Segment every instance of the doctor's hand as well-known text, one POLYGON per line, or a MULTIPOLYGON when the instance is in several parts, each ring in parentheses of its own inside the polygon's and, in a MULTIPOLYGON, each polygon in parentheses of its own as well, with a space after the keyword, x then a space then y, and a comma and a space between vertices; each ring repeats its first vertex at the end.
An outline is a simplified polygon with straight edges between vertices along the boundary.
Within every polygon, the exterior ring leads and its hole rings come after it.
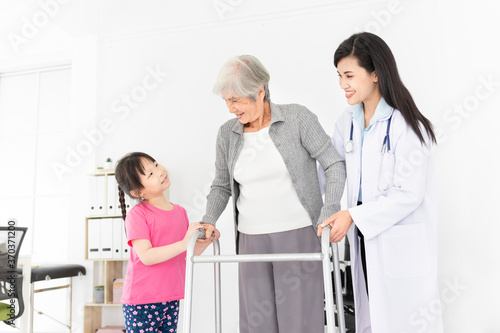
POLYGON ((343 210, 336 213, 328 218, 322 223, 318 225, 318 237, 321 237, 322 229, 328 225, 331 227, 330 234, 330 242, 340 242, 346 235, 350 227, 353 222, 353 220, 348 210, 343 210))

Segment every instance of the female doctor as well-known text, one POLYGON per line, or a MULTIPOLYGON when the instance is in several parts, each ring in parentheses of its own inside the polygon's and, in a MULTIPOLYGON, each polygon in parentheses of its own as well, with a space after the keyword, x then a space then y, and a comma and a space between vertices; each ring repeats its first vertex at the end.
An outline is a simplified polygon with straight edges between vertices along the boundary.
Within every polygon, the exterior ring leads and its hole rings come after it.
POLYGON ((433 145, 436 141, 432 125, 420 112, 407 89, 400 79, 394 57, 388 45, 378 36, 367 32, 354 35, 341 43, 334 55, 334 64, 337 68, 340 85, 350 106, 340 117, 337 122, 332 140, 336 149, 346 161, 348 209, 334 214, 318 227, 318 236, 326 225, 331 225, 330 240, 339 243, 347 233, 351 247, 351 259, 356 318, 356 332, 391 333, 442 332, 442 322, 437 277, 437 198, 431 154, 433 145))

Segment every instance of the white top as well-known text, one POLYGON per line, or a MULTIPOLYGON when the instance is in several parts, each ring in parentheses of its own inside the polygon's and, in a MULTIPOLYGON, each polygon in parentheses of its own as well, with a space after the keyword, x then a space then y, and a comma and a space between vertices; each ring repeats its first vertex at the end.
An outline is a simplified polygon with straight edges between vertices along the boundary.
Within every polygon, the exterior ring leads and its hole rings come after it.
POLYGON ((237 200, 238 218, 238 231, 247 234, 265 234, 293 230, 312 225, 311 218, 299 200, 288 170, 282 157, 269 136, 269 126, 259 131, 244 133, 243 147, 236 162, 234 172, 234 179, 239 183, 240 194, 237 200))

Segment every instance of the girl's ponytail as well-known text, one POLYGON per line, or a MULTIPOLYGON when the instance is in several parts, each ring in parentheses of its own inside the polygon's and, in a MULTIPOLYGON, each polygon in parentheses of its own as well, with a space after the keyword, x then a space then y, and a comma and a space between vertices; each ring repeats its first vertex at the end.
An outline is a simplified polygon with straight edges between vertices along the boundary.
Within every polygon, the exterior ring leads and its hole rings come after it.
POLYGON ((121 209, 122 216, 123 220, 125 220, 127 213, 125 201, 125 196, 124 192, 119 185, 118 187, 119 201, 121 209))

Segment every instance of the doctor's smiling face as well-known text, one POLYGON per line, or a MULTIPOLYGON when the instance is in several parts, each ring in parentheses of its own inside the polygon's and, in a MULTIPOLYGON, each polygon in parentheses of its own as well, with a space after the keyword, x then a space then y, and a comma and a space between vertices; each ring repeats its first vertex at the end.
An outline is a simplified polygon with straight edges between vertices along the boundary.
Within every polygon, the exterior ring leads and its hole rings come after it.
POLYGON ((359 66, 357 58, 353 56, 343 57, 338 63, 337 68, 340 86, 345 92, 345 96, 349 105, 354 105, 363 102, 366 104, 372 104, 369 102, 375 102, 375 106, 380 99, 381 93, 378 84, 378 78, 374 70, 371 74, 363 67, 359 66))

